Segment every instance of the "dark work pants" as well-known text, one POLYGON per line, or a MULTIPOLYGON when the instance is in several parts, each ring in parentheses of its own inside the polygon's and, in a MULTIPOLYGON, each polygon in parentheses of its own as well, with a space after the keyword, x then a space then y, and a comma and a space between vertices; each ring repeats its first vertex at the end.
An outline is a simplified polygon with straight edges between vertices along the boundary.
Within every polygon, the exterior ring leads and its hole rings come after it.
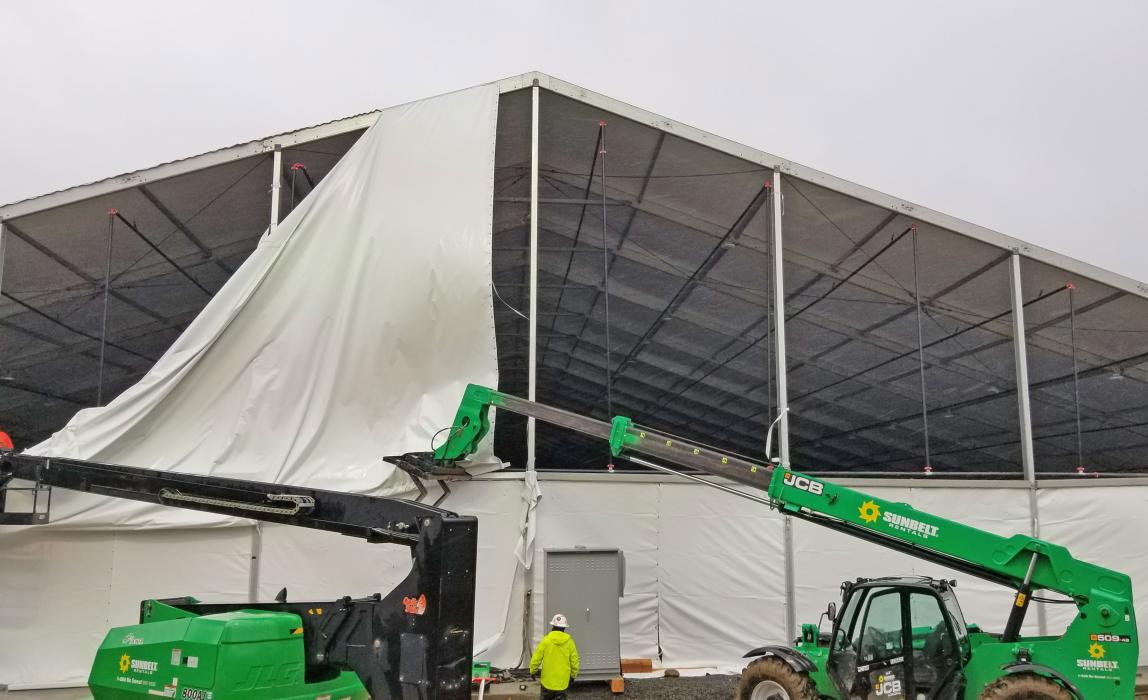
POLYGON ((567 695, 565 690, 560 691, 550 690, 544 687, 541 690, 541 700, 567 700, 567 695))

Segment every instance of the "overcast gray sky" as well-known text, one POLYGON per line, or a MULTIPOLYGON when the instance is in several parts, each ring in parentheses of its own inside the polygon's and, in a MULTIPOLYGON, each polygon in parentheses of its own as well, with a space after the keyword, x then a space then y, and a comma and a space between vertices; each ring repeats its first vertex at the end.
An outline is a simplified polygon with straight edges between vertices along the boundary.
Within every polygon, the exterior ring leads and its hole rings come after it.
POLYGON ((1035 1, 895 2, 444 2, 57 2, 6 0, 1 6, 0 201, 5 203, 254 138, 537 69, 698 127, 1148 282, 1148 244, 1142 209, 1148 194, 1148 2, 1035 1))

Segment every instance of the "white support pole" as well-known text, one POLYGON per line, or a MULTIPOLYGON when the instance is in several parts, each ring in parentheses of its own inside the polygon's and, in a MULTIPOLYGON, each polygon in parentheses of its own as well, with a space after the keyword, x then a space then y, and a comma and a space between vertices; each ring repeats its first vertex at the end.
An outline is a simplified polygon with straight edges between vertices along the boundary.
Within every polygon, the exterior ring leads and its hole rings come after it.
POLYGON ((250 552, 249 587, 248 596, 250 602, 257 602, 259 598, 262 552, 262 523, 256 521, 252 527, 250 552))
POLYGON ((779 414, 778 429, 779 456, 783 467, 788 467, 790 463, 789 446, 785 327, 785 293, 783 271, 783 253, 782 230, 783 209, 781 185, 782 180, 780 171, 774 169, 772 187, 773 244, 772 258, 773 266, 773 297, 775 328, 776 387, 777 391, 776 401, 779 414))
MULTIPOLYGON (((531 401, 536 401, 537 339, 538 234, 539 158, 539 110, 540 90, 536 80, 532 90, 530 196, 529 229, 529 312, 528 383, 527 398, 531 401)), ((527 417, 527 470, 533 471, 535 467, 536 424, 534 417, 527 417)))
POLYGON ((274 232, 279 223, 282 162, 282 154, 281 147, 277 145, 274 149, 273 156, 271 194, 271 206, 269 232, 274 232))
POLYGON ((1026 335, 1020 263, 1020 255, 1015 250, 1010 257, 1010 283, 1012 299, 1013 338, 1019 420, 1021 457, 1025 480, 1031 485, 1035 485, 1035 474, 1027 364, 1026 335))
POLYGON ((783 516, 784 524, 784 558, 785 562, 784 577, 786 601, 785 616, 786 631, 789 640, 796 639, 799 633, 796 606, 795 558, 794 539, 794 521, 789 515, 783 516))
MULTIPOLYGON (((1029 383, 1027 367, 1027 344, 1020 260, 1020 253, 1014 250, 1010 257, 1010 281, 1013 327, 1013 342, 1016 377, 1020 446, 1024 478, 1028 485, 1031 536, 1040 538, 1040 524, 1037 482, 1035 474, 1029 383)), ((1041 635, 1047 634, 1047 619, 1044 604, 1037 602, 1038 630, 1041 635)))
MULTIPOLYGON (((782 179, 780 171, 773 170, 771 199, 773 230, 772 262, 773 282, 774 351, 777 389, 776 401, 780 418, 777 424, 780 463, 783 468, 790 465, 789 442, 785 326, 785 294, 783 268, 783 245, 782 234, 783 206, 781 185, 782 179)), ((786 631, 790 639, 796 638, 798 631, 797 624, 793 521, 789 516, 784 516, 784 522, 785 594, 786 598, 785 617, 786 631)))
POLYGON ((5 246, 6 236, 6 228, 4 222, 0 219, 0 291, 3 287, 3 281, 5 261, 5 254, 6 250, 5 246))

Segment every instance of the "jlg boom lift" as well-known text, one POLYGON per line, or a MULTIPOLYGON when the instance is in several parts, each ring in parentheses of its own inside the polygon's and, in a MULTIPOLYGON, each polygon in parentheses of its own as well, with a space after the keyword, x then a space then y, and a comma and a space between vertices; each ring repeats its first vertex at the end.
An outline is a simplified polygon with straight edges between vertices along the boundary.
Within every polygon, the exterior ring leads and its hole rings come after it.
POLYGON ((389 594, 360 598, 288 603, 284 589, 273 603, 204 604, 193 598, 145 600, 140 605, 139 624, 110 629, 96 653, 88 683, 95 700, 122 700, 156 697, 203 700, 463 700, 470 697, 477 532, 477 520, 413 501, 217 477, 132 468, 77 460, 15 454, 0 448, 0 524, 42 525, 51 518, 44 504, 54 487, 319 530, 410 548, 411 571, 389 594), (34 497, 30 511, 5 510, 5 499, 16 500, 21 493, 34 497), (32 482, 26 489, 12 488, 12 480, 32 482))
POLYGON ((920 577, 861 579, 843 584, 841 611, 830 604, 831 634, 822 637, 816 624, 803 624, 801 637, 792 647, 766 646, 751 651, 736 694, 739 700, 1058 700, 1133 699, 1138 647, 1129 576, 1076 559, 1063 547, 1025 535, 1001 536, 767 463, 758 462, 644 428, 621 416, 607 423, 474 385, 468 388, 445 443, 434 452, 405 455, 407 468, 432 469, 452 466, 472 453, 489 429, 488 413, 491 406, 607 440, 614 456, 627 456, 632 462, 744 494, 681 469, 716 475, 766 492, 764 497, 753 497, 778 511, 1014 589, 1015 593, 1002 634, 991 634, 965 622, 953 590, 954 582, 920 577), (1076 616, 1060 636, 1021 636, 1021 626, 1035 590, 1055 591, 1076 608, 1076 616))

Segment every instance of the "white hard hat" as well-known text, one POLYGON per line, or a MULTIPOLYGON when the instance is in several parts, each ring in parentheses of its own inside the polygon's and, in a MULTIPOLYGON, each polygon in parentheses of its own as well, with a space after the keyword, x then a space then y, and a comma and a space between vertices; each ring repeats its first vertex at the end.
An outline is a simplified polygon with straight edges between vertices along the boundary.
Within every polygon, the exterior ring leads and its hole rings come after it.
POLYGON ((554 615, 550 623, 551 627, 556 627, 564 629, 568 627, 568 623, 567 618, 562 614, 561 613, 554 615))

